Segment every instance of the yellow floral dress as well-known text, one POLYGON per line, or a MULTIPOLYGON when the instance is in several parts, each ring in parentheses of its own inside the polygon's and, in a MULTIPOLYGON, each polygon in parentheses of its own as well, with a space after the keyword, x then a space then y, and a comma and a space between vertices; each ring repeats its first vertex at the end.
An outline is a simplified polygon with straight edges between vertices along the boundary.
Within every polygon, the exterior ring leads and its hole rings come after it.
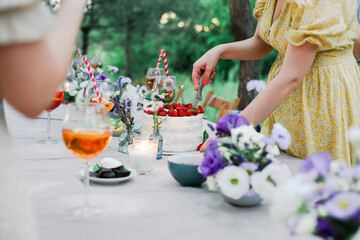
POLYGON ((317 152, 323 151, 331 153, 334 159, 341 159, 351 163, 351 149, 347 135, 349 126, 360 126, 360 81, 359 70, 352 52, 354 43, 357 37, 356 0, 313 0, 313 5, 299 6, 294 1, 288 0, 278 18, 272 24, 272 18, 277 0, 257 0, 254 12, 254 17, 261 18, 260 29, 260 35, 263 40, 279 52, 278 56, 269 73, 268 81, 272 80, 280 71, 288 44, 299 46, 307 42, 317 45, 318 49, 314 62, 300 85, 294 89, 284 102, 270 115, 263 125, 262 132, 266 135, 270 135, 273 124, 278 122, 284 125, 291 133, 293 142, 291 146, 286 152, 300 158, 306 158, 317 152))

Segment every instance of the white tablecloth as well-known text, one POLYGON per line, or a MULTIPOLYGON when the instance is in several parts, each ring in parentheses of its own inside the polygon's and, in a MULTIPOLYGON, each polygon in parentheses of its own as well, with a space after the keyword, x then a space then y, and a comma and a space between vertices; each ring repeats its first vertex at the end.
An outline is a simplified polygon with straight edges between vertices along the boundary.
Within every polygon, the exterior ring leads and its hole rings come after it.
MULTIPOLYGON (((78 219, 66 214, 69 208, 82 204, 84 200, 83 184, 79 179, 79 172, 82 167, 82 161, 68 151, 62 141, 55 145, 41 145, 36 142, 40 139, 46 137, 46 119, 40 119, 31 120, 25 118, 6 104, 7 121, 25 171, 28 186, 37 218, 41 239, 47 240, 148 239, 170 239, 174 240, 193 239, 247 239, 256 240, 274 239, 281 240, 290 239, 290 235, 283 222, 272 222, 268 215, 268 202, 253 208, 238 208, 224 202, 218 193, 208 192, 205 187, 201 188, 182 187, 173 179, 168 170, 166 157, 156 162, 154 173, 148 176, 142 176, 138 175, 130 181, 115 185, 108 185, 90 184, 90 200, 93 205, 101 206, 106 212, 102 215, 94 218, 84 219, 78 219)), ((113 138, 108 149, 91 162, 95 163, 108 156, 113 157, 127 164, 128 157, 117 152, 117 138, 113 138)), ((64 111, 64 105, 53 111, 52 134, 54 138, 61 140, 61 121, 57 120, 62 118, 64 111)), ((289 165, 292 171, 296 170, 301 161, 285 154, 280 157, 281 161, 289 165)), ((292 239, 314 239, 310 237, 295 237, 292 239)), ((41 117, 46 118, 45 112, 41 117)))

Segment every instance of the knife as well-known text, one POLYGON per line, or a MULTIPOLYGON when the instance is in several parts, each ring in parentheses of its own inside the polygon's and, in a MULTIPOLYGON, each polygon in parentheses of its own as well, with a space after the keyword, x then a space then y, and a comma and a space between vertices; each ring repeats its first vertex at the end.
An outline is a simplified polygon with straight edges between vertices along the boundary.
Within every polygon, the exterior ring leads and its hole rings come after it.
POLYGON ((202 100, 202 91, 204 87, 203 80, 202 81, 205 71, 201 76, 199 82, 199 86, 196 94, 192 104, 193 107, 196 108, 196 106, 198 103, 198 102, 202 100))

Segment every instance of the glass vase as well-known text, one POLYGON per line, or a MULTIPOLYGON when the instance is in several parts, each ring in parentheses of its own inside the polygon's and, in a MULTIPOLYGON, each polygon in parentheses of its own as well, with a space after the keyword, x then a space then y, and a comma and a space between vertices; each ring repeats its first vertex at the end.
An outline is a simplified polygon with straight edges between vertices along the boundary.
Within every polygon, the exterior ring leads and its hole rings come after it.
POLYGON ((157 155, 156 159, 158 160, 162 159, 163 153, 163 138, 161 134, 160 136, 160 127, 153 127, 153 133, 150 137, 150 139, 158 139, 158 144, 157 155))
POLYGON ((133 139, 136 135, 133 131, 133 129, 131 128, 127 128, 126 133, 121 134, 119 137, 118 151, 121 153, 126 154, 128 154, 128 146, 132 144, 133 143, 133 139))

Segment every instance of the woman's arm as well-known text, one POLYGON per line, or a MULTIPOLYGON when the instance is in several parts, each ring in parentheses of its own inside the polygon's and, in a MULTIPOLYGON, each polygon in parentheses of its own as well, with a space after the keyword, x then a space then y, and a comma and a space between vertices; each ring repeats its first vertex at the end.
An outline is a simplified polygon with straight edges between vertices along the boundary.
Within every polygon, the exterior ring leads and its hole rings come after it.
POLYGON ((304 45, 300 46, 288 45, 283 64, 279 73, 268 85, 265 90, 260 93, 241 113, 249 122, 253 122, 254 126, 258 125, 270 115, 287 97, 295 87, 299 85, 306 74, 309 70, 314 60, 317 50, 317 46, 306 42, 304 45), (256 106, 256 111, 254 115, 254 119, 251 119, 253 114, 255 101, 257 101, 256 106))
POLYGON ((360 24, 358 24, 358 37, 355 43, 354 47, 353 52, 356 57, 360 59, 360 24))
POLYGON ((250 38, 245 40, 232 43, 225 44, 219 45, 211 49, 207 52, 199 59, 194 63, 193 68, 192 78, 195 85, 195 89, 199 88, 198 87, 198 82, 203 72, 205 71, 203 81, 208 82, 210 78, 211 73, 215 71, 215 67, 219 59, 253 60, 259 59, 269 54, 273 49, 273 48, 262 40, 259 34, 259 30, 261 21, 261 17, 258 21, 257 27, 254 36, 250 38))
POLYGON ((84 10, 85 4, 85 0, 64 0, 56 17, 56 22, 51 31, 41 40, 31 43, 5 45, 0 47, 0 70, 1 74, 0 87, 0 95, 5 98, 13 106, 28 117, 36 117, 42 110, 48 106, 55 92, 64 79, 66 72, 71 61, 74 46, 84 10))

